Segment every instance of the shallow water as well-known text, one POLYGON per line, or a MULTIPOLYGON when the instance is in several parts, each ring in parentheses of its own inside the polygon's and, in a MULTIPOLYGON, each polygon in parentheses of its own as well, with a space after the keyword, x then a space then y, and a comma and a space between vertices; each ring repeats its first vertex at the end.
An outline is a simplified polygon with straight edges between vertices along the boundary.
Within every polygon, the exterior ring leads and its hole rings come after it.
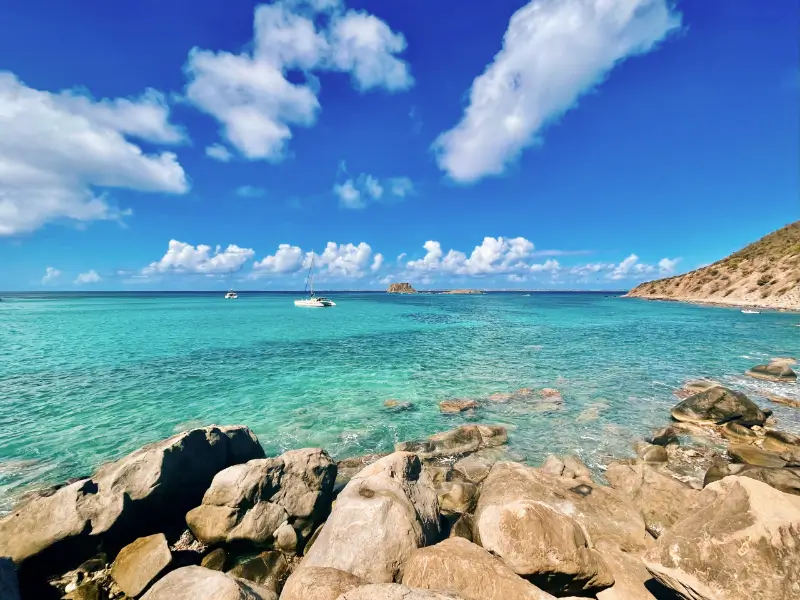
POLYGON ((339 306, 325 310, 294 308, 291 295, 243 293, 238 301, 225 301, 220 294, 154 294, 4 295, 0 304, 0 511, 9 509, 14 497, 27 488, 91 473, 98 464, 181 430, 208 424, 246 424, 254 430, 268 454, 303 446, 321 446, 337 457, 389 450, 395 442, 424 436, 471 421, 509 425, 511 449, 518 457, 535 463, 550 452, 578 452, 592 467, 630 451, 631 441, 668 422, 668 409, 677 402, 670 392, 688 378, 712 377, 745 391, 756 401, 773 409, 782 429, 800 433, 800 410, 774 405, 759 396, 767 391, 800 399, 800 386, 755 381, 740 374, 771 356, 800 356, 800 315, 775 313, 744 315, 739 310, 624 299, 604 293, 502 293, 468 296, 331 293, 339 306), (524 388, 556 387, 565 398, 561 407, 518 401, 499 403, 486 400, 487 395, 524 388), (471 415, 440 415, 438 401, 451 398, 476 398, 480 407, 471 415), (382 406, 389 397, 414 404, 413 410, 393 413, 382 406))

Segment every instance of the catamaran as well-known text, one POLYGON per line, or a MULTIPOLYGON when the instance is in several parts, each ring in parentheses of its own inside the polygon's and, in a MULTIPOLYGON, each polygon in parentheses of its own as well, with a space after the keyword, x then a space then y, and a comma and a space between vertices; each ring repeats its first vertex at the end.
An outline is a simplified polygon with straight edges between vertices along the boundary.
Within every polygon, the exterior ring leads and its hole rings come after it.
POLYGON ((225 298, 226 299, 238 299, 238 294, 234 291, 231 289, 230 291, 226 293, 225 298))
POLYGON ((312 253, 311 262, 307 278, 306 288, 309 292, 308 297, 294 301, 295 306, 302 307, 311 307, 315 308, 330 307, 337 306, 331 299, 315 296, 313 289, 313 262, 314 254, 312 253))

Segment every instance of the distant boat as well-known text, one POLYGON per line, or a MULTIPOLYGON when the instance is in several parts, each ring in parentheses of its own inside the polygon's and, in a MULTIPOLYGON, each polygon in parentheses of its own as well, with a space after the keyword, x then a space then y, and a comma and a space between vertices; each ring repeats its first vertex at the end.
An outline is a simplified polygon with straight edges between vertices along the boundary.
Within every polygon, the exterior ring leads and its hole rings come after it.
POLYGON ((313 289, 313 263, 314 255, 312 251, 312 256, 306 284, 306 289, 310 290, 308 297, 294 301, 295 306, 302 307, 310 307, 315 308, 332 307, 337 305, 333 301, 327 298, 315 296, 313 289))
POLYGON ((231 289, 230 291, 226 293, 225 298, 226 299, 238 299, 238 294, 231 289))
POLYGON ((745 314, 760 314, 760 311, 747 309, 742 309, 741 312, 745 314))

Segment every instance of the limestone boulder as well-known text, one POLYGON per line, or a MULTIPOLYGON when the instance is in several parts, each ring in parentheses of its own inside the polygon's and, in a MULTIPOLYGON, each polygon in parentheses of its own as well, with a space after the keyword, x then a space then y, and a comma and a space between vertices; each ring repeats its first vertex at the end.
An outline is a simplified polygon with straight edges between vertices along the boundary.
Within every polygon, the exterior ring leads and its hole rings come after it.
POLYGON ((342 594, 359 587, 366 585, 365 581, 349 573, 337 569, 329 568, 305 567, 297 570, 288 578, 281 593, 280 600, 336 600, 342 594))
POLYGON ((454 537, 435 545, 414 551, 404 565, 402 583, 410 587, 437 590, 451 590, 470 600, 545 600, 554 598, 523 579, 504 563, 484 549, 461 537, 454 537))
MULTIPOLYGON (((244 542, 257 547, 269 547, 275 544, 276 532, 288 522, 295 531, 298 541, 294 545, 299 548, 328 513, 333 497, 333 488, 336 475, 336 466, 324 450, 318 449, 303 449, 287 452, 277 458, 259 459, 225 469, 216 475, 202 499, 202 504, 187 513, 186 522, 197 539, 209 545, 224 543, 244 542)), ((285 530, 282 539, 289 540, 285 530)))
POLYGON ((481 500, 475 515, 475 529, 482 546, 503 561, 516 573, 525 577, 542 588, 560 595, 575 592, 593 593, 613 585, 614 579, 602 556, 592 547, 583 530, 573 518, 538 501, 505 497, 501 498, 495 495, 490 502, 481 500))
POLYGON ((92 477, 63 486, 49 495, 41 495, 17 507, 0 521, 0 556, 10 556, 23 570, 55 573, 97 552, 99 545, 114 552, 139 537, 170 529, 181 523, 186 510, 197 504, 216 473, 225 468, 263 455, 263 449, 247 427, 226 427, 212 426, 184 432, 162 441, 146 446, 115 462, 101 466, 92 477))
POLYGON ((778 359, 772 361, 768 364, 755 366, 746 371, 746 375, 755 378, 769 381, 784 382, 795 382, 797 378, 797 374, 792 369, 786 361, 778 359))
POLYGON ((463 425, 455 429, 437 434, 421 440, 401 442, 395 445, 395 450, 417 454, 421 459, 431 459, 464 455, 486 448, 496 447, 505 444, 508 438, 506 428, 501 426, 485 425, 463 425))
POLYGON ((187 566, 171 572, 156 582, 142 598, 142 600, 278 600, 277 594, 271 590, 266 589, 248 581, 231 577, 223 573, 196 566, 187 566))
POLYGON ((372 584, 357 588, 342 594, 335 600, 467 600, 453 593, 433 591, 421 589, 413 589, 403 585, 388 583, 386 584, 372 584))
POLYGON ((609 487, 546 474, 537 469, 513 462, 498 462, 481 485, 479 498, 475 514, 476 520, 483 508, 490 505, 500 505, 519 500, 542 503, 557 511, 569 516, 578 522, 594 543, 606 540, 625 552, 641 552, 652 546, 652 537, 646 532, 644 520, 638 508, 623 494, 609 487))
POLYGON ((648 532, 655 537, 659 537, 667 529, 691 513, 699 500, 700 492, 649 464, 643 463, 632 464, 612 463, 606 471, 606 477, 612 487, 627 496, 642 512, 648 532))
POLYGON ((166 538, 163 534, 155 534, 136 540, 122 549, 117 556, 111 568, 111 577, 125 594, 132 598, 140 596, 160 575, 172 563, 172 556, 166 538))
POLYGON ((727 450, 728 453, 734 461, 746 464, 763 467, 774 468, 782 468, 787 466, 787 460, 779 454, 765 450, 749 444, 731 444, 727 450))
POLYGON ((366 467, 348 483, 339 495, 329 516, 313 545, 301 563, 302 567, 329 567, 345 571, 372 583, 394 582, 402 564, 415 549, 437 542, 440 535, 439 509, 436 491, 429 473, 423 466, 418 456, 405 452, 396 452, 366 467))
POLYGON ((247 580, 272 591, 278 592, 281 583, 286 579, 289 569, 289 565, 284 555, 276 551, 268 551, 239 564, 226 573, 232 577, 247 580))
POLYGON ((645 555, 645 566, 664 585, 686 598, 697 600, 747 599, 752 600, 788 600, 800 597, 800 571, 797 567, 798 549, 800 545, 800 497, 783 493, 761 482, 747 477, 730 476, 711 484, 702 491, 705 501, 704 506, 678 523, 660 537, 655 547, 645 555))
POLYGON ((675 406, 671 412, 672 417, 678 421, 693 423, 720 423, 735 420, 748 425, 762 425, 767 418, 763 411, 743 393, 720 386, 714 386, 688 397, 675 406))

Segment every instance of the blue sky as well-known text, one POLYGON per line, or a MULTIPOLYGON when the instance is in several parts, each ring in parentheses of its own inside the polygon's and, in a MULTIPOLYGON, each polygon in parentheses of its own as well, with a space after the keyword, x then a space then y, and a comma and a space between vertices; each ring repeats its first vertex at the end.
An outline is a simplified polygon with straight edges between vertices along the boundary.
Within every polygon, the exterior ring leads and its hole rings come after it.
POLYGON ((6 5, 0 27, 0 289, 277 289, 301 289, 310 252, 314 252, 325 288, 383 288, 388 281, 410 281, 420 287, 551 288, 623 289, 643 280, 688 270, 717 259, 800 216, 798 193, 798 107, 797 2, 783 1, 550 0, 475 2, 460 0, 284 0, 268 3, 172 0, 50 2, 33 0, 6 5))

